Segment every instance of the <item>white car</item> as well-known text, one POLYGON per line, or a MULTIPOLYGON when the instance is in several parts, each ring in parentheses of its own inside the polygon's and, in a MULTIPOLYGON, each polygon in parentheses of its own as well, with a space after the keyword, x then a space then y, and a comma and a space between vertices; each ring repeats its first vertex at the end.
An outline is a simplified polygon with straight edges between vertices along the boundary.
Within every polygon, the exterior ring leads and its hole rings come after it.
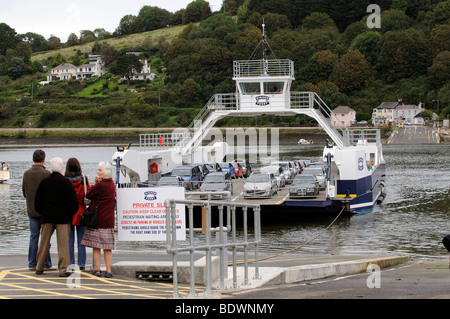
POLYGON ((277 182, 275 177, 273 173, 257 172, 253 172, 246 181, 244 185, 244 189, 243 194, 245 198, 263 198, 261 197, 272 198, 273 194, 277 192, 277 182))

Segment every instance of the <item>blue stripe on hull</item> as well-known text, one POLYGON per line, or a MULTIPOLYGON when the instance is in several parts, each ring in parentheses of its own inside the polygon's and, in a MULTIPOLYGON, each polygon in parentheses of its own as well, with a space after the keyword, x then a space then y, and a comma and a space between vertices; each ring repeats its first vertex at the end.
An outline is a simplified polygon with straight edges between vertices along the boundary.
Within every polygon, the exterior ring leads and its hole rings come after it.
POLYGON ((348 189, 355 191, 349 193, 358 195, 350 202, 350 210, 355 213, 362 213, 371 211, 376 204, 378 199, 382 192, 384 185, 381 183, 385 181, 385 164, 381 164, 373 171, 372 175, 355 181, 338 181, 338 194, 346 193, 348 189))
MULTIPOLYGON (((342 180, 337 182, 338 194, 344 194, 348 193, 357 195, 350 202, 350 211, 353 213, 362 213, 371 211, 376 203, 382 191, 383 185, 380 183, 385 181, 385 165, 381 164, 374 170, 372 175, 356 180, 342 180)), ((297 200, 299 201, 290 200, 282 203, 281 206, 296 208, 300 210, 318 210, 330 213, 339 213, 343 206, 343 200, 328 200, 324 201, 316 200, 297 200)))

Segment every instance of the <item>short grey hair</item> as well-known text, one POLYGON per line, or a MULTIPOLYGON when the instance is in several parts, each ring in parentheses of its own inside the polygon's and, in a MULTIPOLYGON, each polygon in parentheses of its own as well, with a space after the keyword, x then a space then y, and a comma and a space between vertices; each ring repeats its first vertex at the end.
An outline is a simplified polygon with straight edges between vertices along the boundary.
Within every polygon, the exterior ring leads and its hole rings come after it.
POLYGON ((102 166, 105 174, 105 178, 113 178, 113 169, 112 165, 108 162, 102 161, 103 162, 99 162, 98 166, 102 166))
POLYGON ((57 157, 53 158, 52 158, 50 162, 50 168, 52 172, 58 172, 62 174, 63 172, 63 161, 61 158, 57 157))

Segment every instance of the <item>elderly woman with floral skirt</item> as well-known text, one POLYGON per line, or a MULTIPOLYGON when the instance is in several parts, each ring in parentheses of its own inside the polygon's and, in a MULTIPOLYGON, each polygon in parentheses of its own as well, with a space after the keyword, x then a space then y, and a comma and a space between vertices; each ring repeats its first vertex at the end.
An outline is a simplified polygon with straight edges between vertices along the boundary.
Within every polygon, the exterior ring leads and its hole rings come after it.
POLYGON ((115 206, 116 188, 112 176, 113 172, 111 164, 101 161, 98 165, 97 174, 94 185, 87 191, 86 198, 91 199, 90 209, 94 208, 98 205, 97 228, 87 228, 84 234, 81 244, 85 246, 93 248, 93 255, 94 267, 93 274, 97 276, 103 276, 100 268, 101 250, 103 250, 106 269, 104 276, 110 278, 113 276, 111 272, 112 251, 114 248, 115 206))

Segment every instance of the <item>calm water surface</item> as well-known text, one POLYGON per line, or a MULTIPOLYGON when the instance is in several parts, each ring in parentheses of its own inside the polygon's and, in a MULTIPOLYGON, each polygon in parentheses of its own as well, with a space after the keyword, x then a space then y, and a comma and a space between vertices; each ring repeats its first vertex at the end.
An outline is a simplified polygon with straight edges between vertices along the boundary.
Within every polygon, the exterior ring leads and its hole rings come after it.
MULTIPOLYGON (((413 256, 431 258, 446 258, 447 254, 441 243, 442 237, 450 232, 450 184, 449 163, 450 145, 385 145, 383 150, 387 166, 388 194, 383 204, 376 207, 372 212, 361 215, 342 217, 326 232, 309 244, 291 253, 298 254, 322 253, 329 254, 407 253, 413 256)), ((22 195, 21 185, 23 172, 30 167, 33 149, 26 148, 0 149, 0 161, 8 162, 11 167, 11 180, 6 184, 0 184, 0 254, 26 254, 28 250, 29 227, 25 201, 22 195)), ((270 226, 262 225, 262 252, 269 254, 279 253, 296 247, 311 239, 324 230, 335 217, 329 216, 315 219, 302 220, 289 224, 281 222, 270 226)), ((110 161, 116 147, 53 147, 44 149, 48 160, 58 155, 65 161, 70 157, 77 157, 81 162, 84 173, 90 178, 94 178, 98 161, 110 161)), ((280 146, 280 159, 298 158, 318 158, 322 152, 322 146, 280 146)), ((158 243, 135 243, 117 242, 116 251, 159 251, 165 254, 165 247, 158 243)), ((56 249, 56 243, 51 248, 56 249)))

